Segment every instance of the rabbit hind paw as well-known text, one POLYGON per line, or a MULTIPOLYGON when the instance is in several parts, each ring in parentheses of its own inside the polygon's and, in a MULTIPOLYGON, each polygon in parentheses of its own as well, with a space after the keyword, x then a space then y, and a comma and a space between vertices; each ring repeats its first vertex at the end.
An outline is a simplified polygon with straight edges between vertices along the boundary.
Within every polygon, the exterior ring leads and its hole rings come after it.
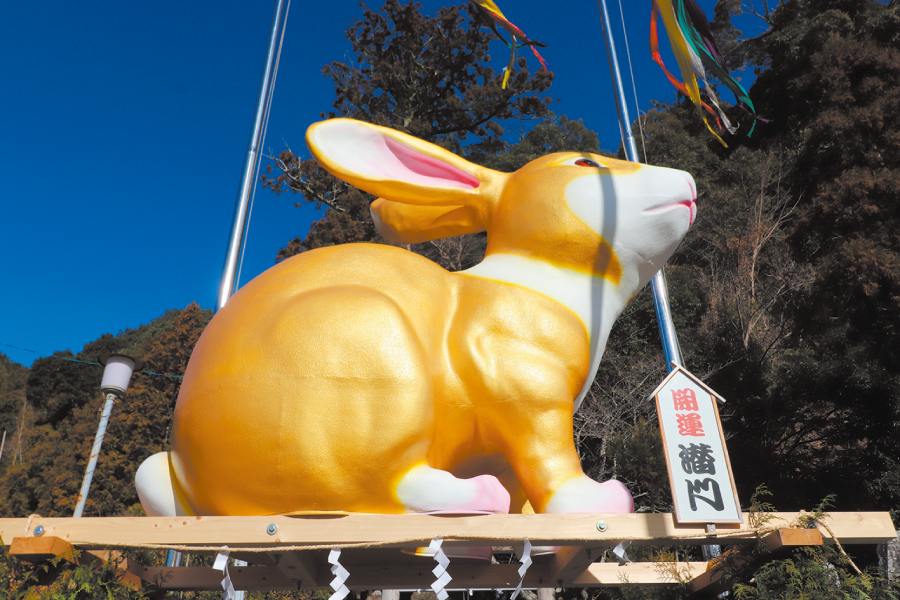
POLYGON ((448 472, 421 465, 410 470, 401 480, 397 487, 397 495, 409 513, 452 512, 477 512, 508 513, 510 504, 510 495, 497 478, 490 475, 483 475, 468 479, 459 479, 448 472))
POLYGON ((160 452, 146 459, 138 468, 135 478, 135 484, 140 501, 148 516, 189 516, 194 514, 179 491, 179 487, 172 476, 168 452, 160 452))
POLYGON ((585 476, 580 476, 567 481, 555 491, 546 506, 544 512, 560 514, 567 513, 632 513, 635 509, 632 495, 624 484, 616 480, 609 480, 603 483, 599 483, 585 476))

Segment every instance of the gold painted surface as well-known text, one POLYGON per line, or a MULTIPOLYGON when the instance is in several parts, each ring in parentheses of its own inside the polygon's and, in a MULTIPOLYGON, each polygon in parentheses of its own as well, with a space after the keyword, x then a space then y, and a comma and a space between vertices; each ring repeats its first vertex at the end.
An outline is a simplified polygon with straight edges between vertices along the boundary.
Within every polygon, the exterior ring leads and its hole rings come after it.
POLYGON ((429 207, 399 203, 379 198, 372 203, 371 210, 378 232, 388 241, 406 244, 419 243, 435 239, 485 231, 487 218, 484 209, 465 206, 446 206, 429 207))
POLYGON ((505 453, 528 497, 539 512, 562 481, 582 472, 572 441, 572 402, 587 377, 589 350, 587 333, 579 318, 556 302, 523 288, 445 271, 420 256, 389 246, 357 244, 318 249, 289 259, 257 277, 235 295, 210 323, 194 350, 175 410, 172 463, 177 479, 197 514, 269 514, 311 510, 398 513, 404 510, 393 490, 408 469, 423 462, 450 471, 474 457, 505 453))
POLYGON ((571 212, 567 206, 563 191, 571 181, 583 176, 612 177, 613 170, 558 164, 571 158, 584 157, 615 166, 615 171, 635 172, 640 165, 584 153, 555 153, 533 161, 512 175, 504 190, 502 199, 494 209, 487 253, 515 254, 543 260, 551 264, 606 278, 613 283, 619 283, 622 275, 622 267, 610 244, 571 212))
MULTIPOLYGON (((176 406, 172 466, 183 489, 198 514, 264 514, 303 511, 403 512, 394 489, 414 466, 424 464, 465 477, 486 473, 497 476, 511 493, 513 511, 529 503, 540 513, 563 482, 582 474, 572 438, 572 404, 586 380, 590 359, 588 333, 578 317, 556 301, 522 287, 445 271, 422 257, 389 246, 353 245, 319 249, 287 260, 249 283, 217 314, 196 347, 176 406)), ((619 282, 623 270, 610 245, 569 210, 562 190, 581 176, 627 176, 641 167, 593 155, 561 153, 538 159, 510 176, 475 165, 443 149, 389 129, 341 120, 313 125, 306 135, 313 153, 326 170, 371 193, 386 197, 371 207, 379 230, 387 239, 407 243, 484 230, 490 231, 488 253, 516 254, 619 282), (419 158, 401 150, 379 171, 380 144, 397 151, 395 142, 420 154, 419 158), (561 164, 575 157, 589 157, 604 165, 601 169, 561 164), (412 183, 389 178, 404 169, 394 159, 411 168, 412 183), (356 135, 372 152, 352 153, 356 135), (351 137, 330 145, 329 130, 351 137), (448 166, 432 170, 431 158, 448 166), (433 185, 422 173, 436 174, 433 185), (451 184, 440 176, 451 172, 451 184)))
POLYGON ((635 174, 642 167, 638 164, 587 153, 566 152, 551 154, 532 161, 511 175, 473 164, 435 145, 391 129, 345 119, 334 119, 313 124, 307 131, 307 144, 318 162, 329 172, 355 186, 381 198, 373 204, 373 216, 381 236, 397 243, 413 243, 484 230, 490 231, 488 253, 514 254, 539 259, 551 264, 606 278, 616 284, 622 278, 622 267, 610 244, 571 212, 566 205, 565 190, 569 183, 582 176, 619 177, 635 174), (353 124, 362 131, 373 132, 431 159, 435 159, 476 179, 481 184, 473 188, 448 187, 440 184, 428 185, 420 181, 408 182, 369 173, 361 174, 341 162, 345 156, 322 148, 316 142, 325 140, 329 134, 342 135, 341 128, 353 124), (597 168, 561 164, 579 158, 589 158, 603 166, 597 168))

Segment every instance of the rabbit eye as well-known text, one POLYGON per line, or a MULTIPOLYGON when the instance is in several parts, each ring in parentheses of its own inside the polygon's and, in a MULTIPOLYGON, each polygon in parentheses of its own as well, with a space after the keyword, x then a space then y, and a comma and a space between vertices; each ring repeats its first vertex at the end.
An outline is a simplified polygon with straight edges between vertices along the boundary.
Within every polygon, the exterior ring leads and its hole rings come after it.
MULTIPOLYGON (((611 171, 612 170, 609 164, 582 155, 580 156, 571 156, 562 159, 555 163, 555 165, 562 166, 575 166, 599 169, 603 172, 611 171)), ((623 161, 618 161, 612 160, 613 166, 614 166, 623 161)))
POLYGON ((575 161, 574 164, 578 166, 589 167, 599 168, 601 165, 591 159, 581 158, 575 161))

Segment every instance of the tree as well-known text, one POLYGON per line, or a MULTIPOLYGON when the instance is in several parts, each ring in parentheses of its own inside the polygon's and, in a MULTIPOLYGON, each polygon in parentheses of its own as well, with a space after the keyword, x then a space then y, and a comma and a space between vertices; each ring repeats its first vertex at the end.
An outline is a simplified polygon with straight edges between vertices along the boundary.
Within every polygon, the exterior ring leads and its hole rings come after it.
MULTIPOLYGON (((477 161, 505 148, 503 121, 537 119, 548 116, 550 99, 538 97, 552 83, 552 75, 543 69, 531 75, 523 57, 505 89, 501 89, 502 75, 487 65, 488 51, 493 34, 480 20, 479 12, 468 5, 444 7, 431 17, 421 14, 421 4, 387 0, 379 12, 369 9, 345 33, 357 58, 354 65, 334 61, 322 70, 334 83, 336 97, 328 117, 348 117, 388 126, 442 146, 477 161)), ((305 239, 295 238, 276 256, 279 261, 304 250, 337 243, 379 240, 367 209, 372 197, 329 175, 311 159, 305 159, 287 149, 275 157, 260 180, 277 195, 287 191, 301 194, 306 202, 327 206, 325 217, 314 224, 305 239)))
MULTIPOLYGON (((837 500, 860 508, 874 506, 867 483, 891 477, 890 456, 896 456, 900 354, 900 242, 896 235, 900 217, 896 199, 900 184, 900 54, 897 9, 872 0, 820 2, 795 0, 783 3, 771 14, 772 32, 759 45, 769 55, 771 67, 762 73, 754 89, 760 94, 760 104, 781 126, 761 128, 761 146, 779 143, 792 149, 794 167, 789 185, 798 203, 798 217, 789 240, 794 256, 806 261, 814 271, 813 280, 800 296, 792 343, 805 350, 805 367, 781 373, 786 379, 806 384, 784 389, 813 408, 820 426, 807 444, 806 458, 820 478, 829 475, 841 482, 856 482, 842 487, 837 500), (815 451, 814 444, 832 451, 815 451)), ((900 501, 896 488, 891 495, 879 499, 896 507, 900 501)))
POLYGON ((379 13, 370 9, 344 33, 358 58, 359 68, 335 61, 324 68, 323 73, 334 81, 336 94, 333 116, 349 117, 399 129, 416 137, 441 144, 451 151, 460 152, 470 136, 479 140, 465 151, 492 154, 503 148, 501 122, 509 119, 538 118, 548 113, 549 99, 536 96, 549 87, 553 75, 543 70, 531 76, 523 57, 505 89, 501 89, 502 74, 487 66, 489 45, 493 37, 480 16, 470 5, 444 7, 433 17, 424 17, 419 3, 400 4, 399 0, 387 0, 379 13))

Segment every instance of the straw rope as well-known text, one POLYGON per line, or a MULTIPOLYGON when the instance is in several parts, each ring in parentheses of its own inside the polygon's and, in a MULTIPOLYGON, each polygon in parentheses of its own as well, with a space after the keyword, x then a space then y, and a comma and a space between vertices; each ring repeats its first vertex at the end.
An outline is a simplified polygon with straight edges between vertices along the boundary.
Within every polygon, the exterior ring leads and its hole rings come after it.
POLYGON ((27 519, 26 521, 24 534, 26 537, 29 533, 31 526, 32 523, 35 518, 42 518, 41 515, 37 514, 31 514, 27 519))
POLYGON ((840 552, 848 561, 853 568, 859 575, 863 575, 863 573, 846 552, 835 535, 824 521, 819 519, 814 519, 817 525, 822 526, 829 534, 840 552))

